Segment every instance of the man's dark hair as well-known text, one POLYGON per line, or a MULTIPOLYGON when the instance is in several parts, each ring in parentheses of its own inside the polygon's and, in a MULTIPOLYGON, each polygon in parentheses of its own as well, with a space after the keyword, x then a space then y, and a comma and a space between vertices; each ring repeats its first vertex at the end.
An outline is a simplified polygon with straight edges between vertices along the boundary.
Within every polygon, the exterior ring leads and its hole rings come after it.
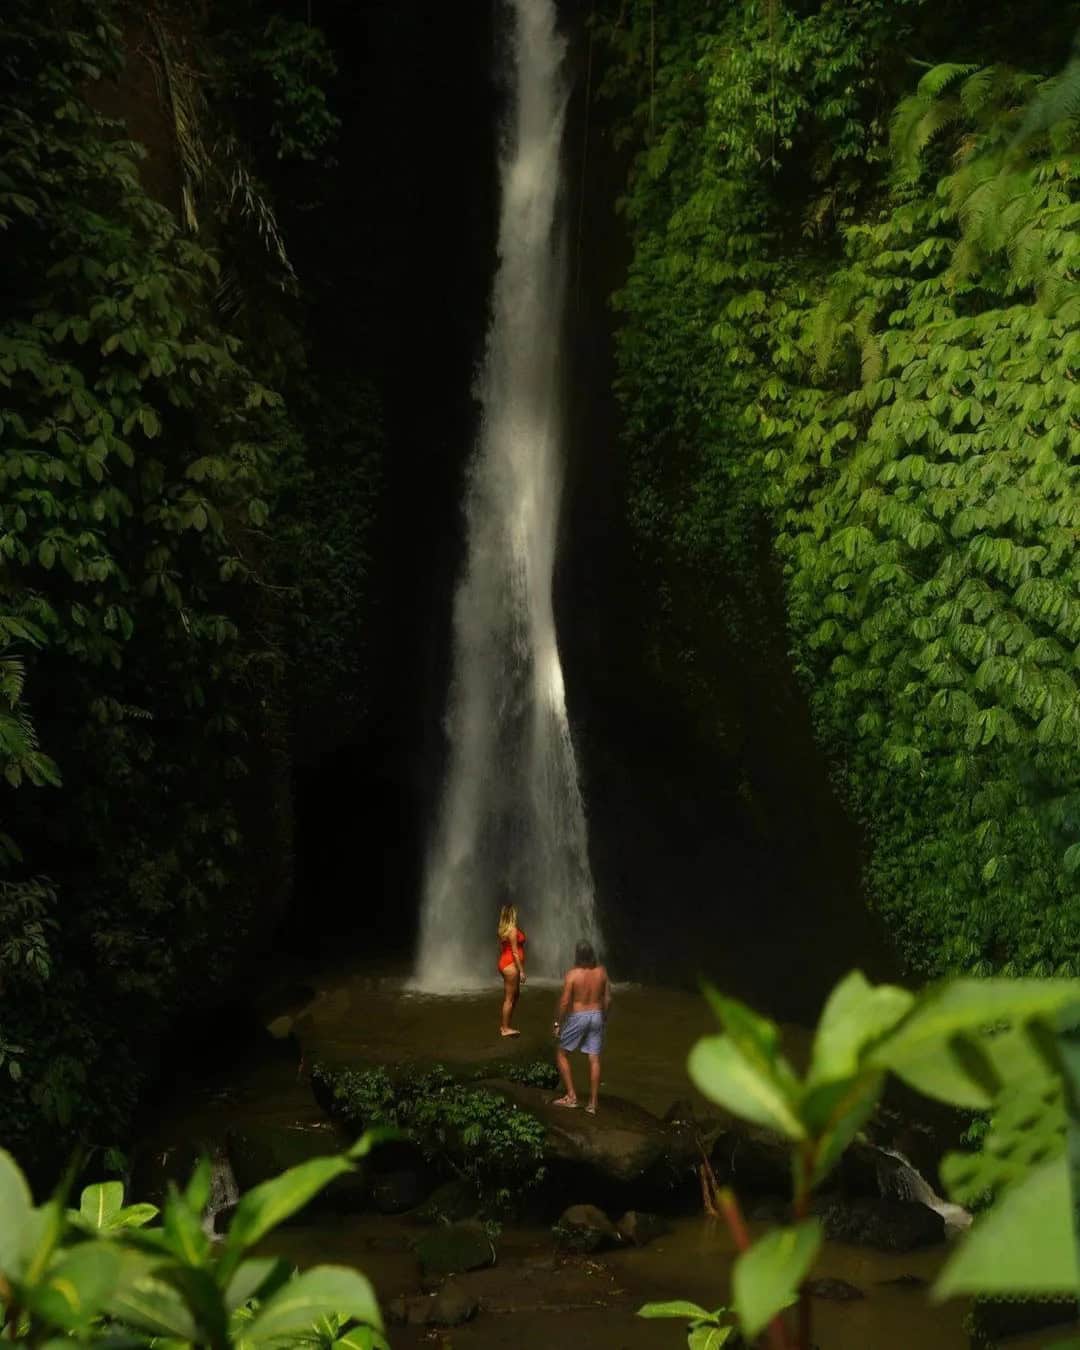
POLYGON ((577 943, 575 954, 575 963, 578 967, 591 968, 597 966, 597 958, 593 947, 588 941, 582 941, 577 943))

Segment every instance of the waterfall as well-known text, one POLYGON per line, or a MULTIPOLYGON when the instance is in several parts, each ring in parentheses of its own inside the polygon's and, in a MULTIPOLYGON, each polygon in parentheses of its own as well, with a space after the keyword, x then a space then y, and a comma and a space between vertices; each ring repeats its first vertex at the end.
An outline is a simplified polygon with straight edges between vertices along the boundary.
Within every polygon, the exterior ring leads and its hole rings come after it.
POLYGON ((501 903, 515 903, 528 938, 529 973, 558 975, 572 956, 576 939, 598 939, 585 819, 569 725, 553 610, 552 585, 563 472, 560 344, 565 292, 563 233, 559 220, 562 139, 568 91, 564 75, 565 42, 557 29, 555 0, 501 0, 510 28, 507 53, 512 97, 500 157, 501 210, 497 265, 485 354, 476 389, 483 415, 465 494, 467 556, 453 608, 453 673, 446 720, 449 754, 446 782, 426 867, 416 983, 420 988, 441 991, 489 981, 494 970, 496 915, 501 903))
POLYGON ((879 1168, 878 1183, 883 1196, 919 1203, 941 1215, 946 1225, 947 1232, 953 1232, 971 1227, 972 1215, 961 1206, 947 1201, 940 1197, 904 1154, 891 1148, 874 1145, 874 1149, 878 1154, 893 1160, 889 1166, 879 1168))

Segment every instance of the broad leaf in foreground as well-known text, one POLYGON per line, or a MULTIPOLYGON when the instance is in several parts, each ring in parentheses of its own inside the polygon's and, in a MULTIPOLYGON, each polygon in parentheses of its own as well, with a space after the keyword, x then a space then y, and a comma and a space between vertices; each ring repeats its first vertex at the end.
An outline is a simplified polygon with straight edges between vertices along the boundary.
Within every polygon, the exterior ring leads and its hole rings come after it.
POLYGON ((751 1342, 776 1315, 796 1300, 799 1286, 809 1271, 820 1247, 823 1235, 820 1223, 814 1218, 794 1227, 782 1228, 767 1234, 736 1260, 733 1275, 734 1304, 744 1334, 751 1342))
POLYGON ((282 1287, 262 1308, 246 1331, 244 1340, 255 1347, 310 1328, 321 1316, 335 1315, 365 1323, 381 1331, 383 1324, 374 1291, 369 1281, 354 1269, 338 1266, 320 1266, 302 1273, 282 1287))
POLYGON ((789 1138, 799 1140, 805 1137, 805 1129, 784 1086, 768 1070, 748 1061, 728 1036, 707 1036, 698 1041, 689 1055, 688 1071, 692 1080, 705 1096, 743 1118, 775 1130, 789 1138))
POLYGON ((1072 1213, 1072 1197, 1066 1156, 1062 1155, 1033 1169, 1023 1180, 1006 1190, 988 1213, 979 1219, 946 1266, 934 1288, 935 1297, 942 1299, 961 1294, 1014 1295, 1039 1294, 1075 1294, 1080 1278, 1072 1213))

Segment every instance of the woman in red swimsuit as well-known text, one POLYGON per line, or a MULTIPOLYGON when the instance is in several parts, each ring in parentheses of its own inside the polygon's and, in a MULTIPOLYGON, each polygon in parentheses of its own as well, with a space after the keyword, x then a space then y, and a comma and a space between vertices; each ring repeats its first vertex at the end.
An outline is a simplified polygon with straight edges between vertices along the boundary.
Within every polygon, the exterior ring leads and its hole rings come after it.
POLYGON ((498 969, 504 979, 504 993, 501 1018, 501 1036, 506 1037, 517 1037, 521 1033, 510 1026, 514 1010, 518 1001, 521 986, 526 982, 524 967, 526 936, 519 928, 516 907, 512 905, 503 905, 500 911, 497 932, 500 943, 498 969))

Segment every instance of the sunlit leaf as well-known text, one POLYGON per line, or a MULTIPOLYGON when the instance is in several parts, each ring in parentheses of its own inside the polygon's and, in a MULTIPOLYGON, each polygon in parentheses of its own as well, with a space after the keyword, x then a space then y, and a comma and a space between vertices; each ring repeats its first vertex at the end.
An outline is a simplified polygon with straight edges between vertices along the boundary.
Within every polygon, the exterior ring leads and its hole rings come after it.
POLYGON ((897 1025, 913 1006, 915 999, 910 992, 891 985, 871 986, 860 971, 853 971, 840 982, 831 993, 820 1018, 814 1042, 808 1084, 853 1077, 858 1070, 861 1052, 897 1025))
POLYGON ((32 1208, 32 1197, 24 1176, 10 1153, 0 1148, 0 1272, 9 1275, 16 1275, 21 1271, 23 1251, 27 1228, 32 1208))
POLYGON ((688 1071, 693 1082, 706 1097, 745 1119, 776 1130, 792 1139, 802 1139, 806 1133, 788 1094, 769 1071, 749 1063, 727 1036, 709 1036, 698 1041, 689 1055, 688 1071))
POLYGON ((938 1299, 964 1294, 1015 1296, 1076 1293, 1080 1275, 1073 1221, 1073 1199, 1065 1155, 1034 1168, 1025 1179, 1008 1189, 989 1212, 978 1219, 946 1266, 933 1289, 938 1299))
POLYGON ((799 1287, 812 1266, 822 1241, 822 1230, 818 1220, 809 1220, 797 1226, 777 1229, 762 1238, 736 1260, 732 1280, 734 1304, 744 1335, 752 1341, 777 1314, 796 1300, 799 1287))
POLYGON ((673 1318, 691 1321, 710 1317, 709 1312, 694 1303, 683 1300, 674 1300, 663 1302, 654 1302, 643 1305, 637 1312, 637 1316, 648 1319, 673 1318))
POLYGON ((264 1345, 308 1328, 320 1317, 334 1314, 366 1323, 381 1331, 382 1321, 373 1288, 365 1277, 353 1269, 336 1266, 319 1266, 302 1273, 285 1285, 263 1305, 255 1319, 246 1330, 244 1339, 254 1346, 264 1345))

